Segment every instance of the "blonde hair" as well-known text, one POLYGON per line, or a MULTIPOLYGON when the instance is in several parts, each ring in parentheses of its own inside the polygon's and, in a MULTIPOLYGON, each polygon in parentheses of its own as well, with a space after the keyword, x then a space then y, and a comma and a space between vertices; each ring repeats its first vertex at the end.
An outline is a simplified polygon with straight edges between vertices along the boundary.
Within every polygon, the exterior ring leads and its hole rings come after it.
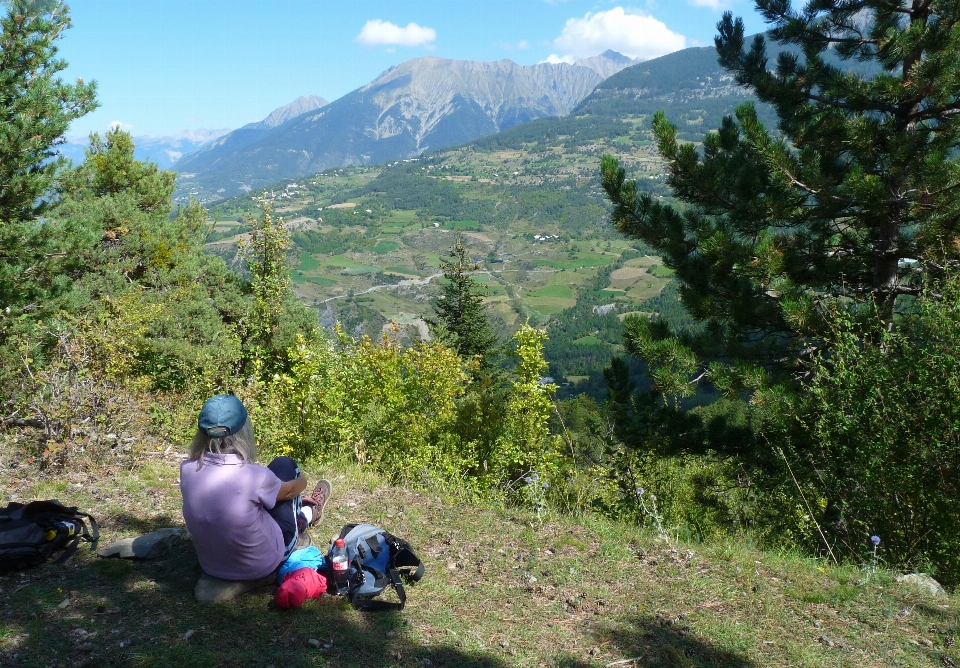
POLYGON ((207 453, 220 455, 231 454, 236 454, 247 463, 255 463, 257 456, 256 446, 252 423, 248 415, 246 422, 241 429, 234 434, 223 437, 211 437, 205 431, 198 429, 192 440, 188 450, 188 461, 198 461, 198 471, 203 465, 203 455, 207 453))

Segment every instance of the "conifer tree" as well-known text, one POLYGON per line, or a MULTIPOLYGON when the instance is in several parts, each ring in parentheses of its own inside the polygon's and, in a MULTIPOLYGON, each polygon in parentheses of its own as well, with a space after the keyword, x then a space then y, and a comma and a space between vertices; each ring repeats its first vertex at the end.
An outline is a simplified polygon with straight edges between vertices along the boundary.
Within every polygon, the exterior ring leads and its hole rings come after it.
POLYGON ((66 67, 65 61, 56 59, 57 49, 54 44, 71 25, 66 5, 50 0, 10 0, 3 4, 6 12, 0 20, 0 308, 31 311, 37 309, 49 292, 57 287, 50 280, 49 265, 58 263, 75 232, 57 225, 38 222, 37 218, 49 205, 48 194, 66 161, 56 158, 56 146, 61 143, 71 121, 84 115, 96 107, 94 83, 66 84, 56 75, 66 67))
MULTIPOLYGON (((795 10, 789 0, 756 0, 757 8, 770 26, 768 38, 790 49, 769 62, 766 37, 758 34, 747 46, 742 21, 727 13, 718 25, 717 48, 721 65, 778 114, 776 132, 759 123, 753 104, 744 104, 699 146, 677 143, 677 129, 659 112, 652 121, 659 150, 668 163, 668 180, 683 208, 642 194, 613 157, 603 156, 602 183, 615 207, 612 218, 618 229, 653 246, 676 272, 684 305, 705 326, 703 335, 684 339, 683 351, 671 345, 662 329, 636 320, 628 329, 628 350, 675 361, 691 351, 716 359, 741 359, 739 382, 756 382, 761 368, 805 373, 829 330, 829 304, 841 303, 859 316, 859 335, 868 341, 877 328, 894 329, 898 310, 958 266, 960 233, 960 6, 955 0, 815 0, 795 10)), ((723 384, 724 371, 715 366, 712 379, 723 384)), ((690 364, 673 364, 689 379, 690 364)))
POLYGON ((476 283, 468 274, 480 268, 469 257, 462 238, 459 234, 449 255, 453 260, 440 263, 444 277, 447 281, 434 307, 438 320, 428 322, 438 336, 456 350, 462 359, 478 357, 482 366, 489 366, 491 353, 497 341, 485 312, 483 302, 476 283))

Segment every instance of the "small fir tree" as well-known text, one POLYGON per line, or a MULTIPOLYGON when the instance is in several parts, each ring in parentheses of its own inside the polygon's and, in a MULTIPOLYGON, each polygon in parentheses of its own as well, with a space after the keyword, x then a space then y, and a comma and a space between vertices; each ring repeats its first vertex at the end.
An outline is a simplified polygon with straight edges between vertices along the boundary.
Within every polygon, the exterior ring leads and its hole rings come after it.
POLYGON ((462 238, 459 234, 449 255, 453 260, 440 263, 446 282, 434 306, 437 319, 428 321, 438 338, 455 349, 462 359, 468 360, 477 359, 482 367, 489 366, 493 349, 497 342, 497 336, 493 331, 484 309, 483 301, 476 283, 468 274, 480 268, 470 260, 462 238))

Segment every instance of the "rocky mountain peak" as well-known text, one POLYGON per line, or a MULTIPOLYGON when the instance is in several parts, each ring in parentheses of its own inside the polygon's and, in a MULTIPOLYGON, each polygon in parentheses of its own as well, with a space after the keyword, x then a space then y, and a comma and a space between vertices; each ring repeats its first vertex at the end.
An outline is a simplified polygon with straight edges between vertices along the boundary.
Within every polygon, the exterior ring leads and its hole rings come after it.
POLYGON ((574 62, 574 66, 584 67, 593 70, 604 79, 609 77, 636 62, 632 59, 618 52, 609 49, 598 55, 588 58, 580 59, 574 62))
POLYGON ((308 96, 300 96, 293 101, 274 110, 263 120, 245 125, 242 129, 267 129, 275 127, 291 119, 326 105, 329 103, 323 98, 315 95, 308 96))

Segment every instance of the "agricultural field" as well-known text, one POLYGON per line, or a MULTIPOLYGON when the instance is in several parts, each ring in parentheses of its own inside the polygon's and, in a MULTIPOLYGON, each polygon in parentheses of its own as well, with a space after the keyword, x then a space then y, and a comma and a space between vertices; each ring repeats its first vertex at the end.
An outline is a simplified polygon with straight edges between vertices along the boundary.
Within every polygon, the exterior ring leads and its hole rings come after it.
MULTIPOLYGON (((597 176, 602 153, 615 153, 642 188, 658 197, 670 196, 663 184, 663 167, 640 118, 630 118, 599 138, 578 139, 575 132, 531 141, 502 132, 497 142, 514 146, 475 144, 421 157, 374 167, 366 166, 332 170, 222 203, 213 214, 208 248, 231 262, 240 262, 235 248, 264 204, 270 204, 291 235, 291 282, 298 297, 317 309, 322 323, 349 322, 351 333, 375 336, 394 328, 409 342, 429 336, 423 320, 431 317, 442 274, 441 266, 459 236, 477 267, 473 276, 489 308, 489 315, 505 338, 524 321, 550 330, 583 300, 606 304, 603 312, 655 312, 645 302, 660 295, 673 274, 639 242, 622 237, 610 226, 608 206, 597 176)), ((588 336, 576 340, 577 345, 604 346, 612 355, 617 344, 588 336)))

